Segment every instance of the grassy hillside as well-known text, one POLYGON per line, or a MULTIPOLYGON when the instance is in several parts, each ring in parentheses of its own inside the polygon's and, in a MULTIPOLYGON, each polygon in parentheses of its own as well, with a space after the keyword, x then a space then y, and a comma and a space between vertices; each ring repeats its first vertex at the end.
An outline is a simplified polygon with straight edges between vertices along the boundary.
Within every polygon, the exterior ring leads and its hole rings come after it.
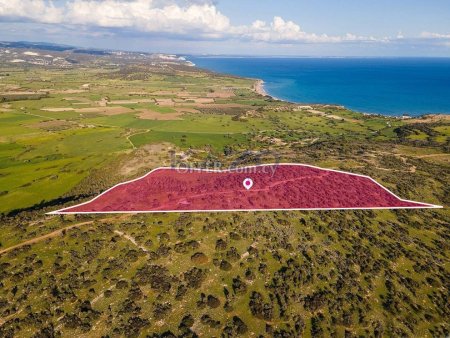
POLYGON ((368 336, 443 337, 448 335, 449 236, 450 116, 402 119, 360 114, 341 107, 321 105, 299 106, 261 96, 252 90, 254 80, 213 74, 190 67, 161 63, 129 62, 93 57, 86 62, 63 68, 26 65, 23 69, 0 64, 0 94, 15 92, 46 93, 42 96, 20 97, 0 103, 0 323, 0 336, 42 337, 53 336, 231 337, 368 336), (45 216, 46 212, 87 200, 116 183, 140 176, 153 168, 182 162, 204 168, 214 162, 251 164, 256 162, 298 162, 369 175, 403 198, 442 205, 447 208, 434 210, 210 213, 101 216, 45 216))

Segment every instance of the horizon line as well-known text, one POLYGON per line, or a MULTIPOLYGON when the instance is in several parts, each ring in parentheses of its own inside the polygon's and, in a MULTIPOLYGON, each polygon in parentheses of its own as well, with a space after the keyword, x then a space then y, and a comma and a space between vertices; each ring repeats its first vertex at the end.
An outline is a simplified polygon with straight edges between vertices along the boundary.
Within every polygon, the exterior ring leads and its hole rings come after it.
MULTIPOLYGON (((144 51, 125 49, 115 49, 109 48, 87 47, 57 42, 22 40, 0 40, 0 43, 20 43, 39 44, 52 46, 70 47, 68 48, 91 50, 99 51, 120 52, 151 54, 156 54, 201 57, 218 57, 241 58, 247 57, 250 58, 356 58, 360 59, 373 58, 417 58, 440 59, 450 59, 450 56, 441 55, 443 56, 415 55, 302 55, 280 54, 244 54, 210 53, 190 53, 176 52, 154 51, 144 51)), ((10 47, 13 48, 21 48, 25 49, 27 47, 10 47)), ((32 46, 28 47, 32 49, 32 46)))

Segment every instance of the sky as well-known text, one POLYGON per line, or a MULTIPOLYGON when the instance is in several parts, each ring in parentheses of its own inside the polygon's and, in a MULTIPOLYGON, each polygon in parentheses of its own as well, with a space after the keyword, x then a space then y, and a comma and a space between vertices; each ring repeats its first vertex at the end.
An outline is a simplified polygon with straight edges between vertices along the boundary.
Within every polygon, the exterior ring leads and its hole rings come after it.
POLYGON ((276 55, 299 56, 450 56, 450 0, 241 0, 38 0, 0 0, 0 41, 28 41, 61 43, 82 47, 182 54, 276 55))

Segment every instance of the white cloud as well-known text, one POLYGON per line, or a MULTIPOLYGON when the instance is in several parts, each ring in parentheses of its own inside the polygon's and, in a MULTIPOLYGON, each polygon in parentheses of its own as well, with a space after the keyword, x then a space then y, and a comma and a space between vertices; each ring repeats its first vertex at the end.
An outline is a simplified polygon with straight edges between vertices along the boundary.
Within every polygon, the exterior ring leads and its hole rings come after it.
POLYGON ((231 31, 234 35, 256 41, 271 42, 280 42, 291 43, 297 41, 302 41, 306 42, 309 40, 313 39, 313 35, 309 35, 302 31, 299 25, 291 21, 285 21, 283 18, 276 16, 271 23, 267 24, 266 22, 259 20, 254 21, 250 26, 243 26, 232 28, 231 31))
POLYGON ((229 28, 230 23, 228 18, 217 11, 215 6, 207 4, 193 4, 184 7, 174 4, 168 5, 161 7, 156 7, 154 1, 150 0, 135 0, 126 2, 113 0, 94 1, 80 0, 76 0, 68 3, 65 14, 65 21, 76 24, 116 28, 133 28, 139 31, 148 32, 157 32, 179 34, 186 34, 192 31, 207 34, 222 32, 229 28))
POLYGON ((216 7, 206 2, 196 1, 186 6, 180 6, 174 2, 168 5, 162 5, 158 2, 153 0, 132 0, 128 1, 112 0, 70 0, 61 7, 56 7, 52 1, 40 0, 0 0, 0 17, 33 21, 44 23, 56 23, 70 25, 78 25, 109 28, 128 28, 143 32, 156 33, 187 34, 195 32, 202 37, 213 37, 228 30, 230 26, 229 19, 218 11, 216 7))
POLYGON ((426 43, 435 45, 440 46, 444 46, 442 47, 449 48, 450 46, 450 34, 446 34, 427 32, 422 32, 420 36, 421 40, 426 43))
POLYGON ((361 41, 371 41, 375 38, 370 37, 370 38, 358 36, 349 33, 343 36, 332 36, 325 34, 320 35, 303 31, 300 26, 292 21, 285 21, 282 17, 275 16, 269 24, 260 20, 255 21, 249 26, 232 27, 231 31, 236 36, 255 41, 278 43, 328 43, 350 42, 361 41))
MULTIPOLYGON (((403 34, 399 33, 395 38, 387 37, 379 38, 359 36, 351 33, 340 36, 333 36, 325 34, 317 34, 305 32, 297 23, 275 16, 272 21, 268 23, 260 20, 255 21, 249 25, 233 26, 229 18, 220 12, 211 0, 69 0, 65 2, 59 2, 59 7, 51 0, 0 0, 0 17, 12 21, 29 21, 47 24, 59 24, 67 26, 74 26, 81 31, 91 31, 95 32, 95 28, 113 31, 117 28, 143 33, 172 35, 179 38, 200 39, 231 39, 271 43, 293 44, 306 43, 332 43, 379 42, 384 43, 403 40, 403 34)), ((420 39, 450 39, 450 35, 423 32, 420 39)))
POLYGON ((422 38, 429 39, 450 39, 450 34, 443 34, 427 32, 423 32, 421 35, 422 38))
POLYGON ((4 17, 13 19, 16 18, 20 18, 27 19, 44 23, 58 23, 61 21, 62 13, 61 9, 55 7, 52 1, 36 0, 29 0, 25 1, 17 0, 0 0, 0 17, 4 17))

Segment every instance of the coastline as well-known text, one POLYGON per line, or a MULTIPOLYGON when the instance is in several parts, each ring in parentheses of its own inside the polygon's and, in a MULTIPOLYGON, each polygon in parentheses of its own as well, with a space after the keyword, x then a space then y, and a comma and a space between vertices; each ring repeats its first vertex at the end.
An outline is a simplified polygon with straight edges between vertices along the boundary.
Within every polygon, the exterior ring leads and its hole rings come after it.
MULTIPOLYGON (((407 115, 407 114, 399 116, 395 115, 386 115, 379 113, 375 113, 365 112, 354 110, 343 105, 334 104, 326 103, 314 103, 310 104, 307 104, 313 107, 316 106, 333 106, 342 108, 364 116, 375 116, 383 118, 401 120, 438 120, 436 121, 449 120, 450 118, 450 114, 443 113, 441 114, 437 114, 431 113, 414 116, 407 115)), ((260 95, 288 104, 296 104, 300 105, 303 103, 288 101, 274 97, 267 92, 264 87, 265 82, 261 79, 257 79, 254 84, 252 89, 260 95)), ((228 73, 223 75, 229 75, 228 73)), ((236 76, 235 74, 231 76, 236 76)))
MULTIPOLYGON (((398 104, 395 94, 395 89, 388 95, 389 93, 385 95, 385 101, 381 100, 383 104, 378 103, 373 106, 371 100, 372 94, 364 93, 368 99, 362 99, 358 102, 350 100, 352 102, 346 102, 344 99, 345 95, 337 95, 338 91, 333 91, 331 96, 326 100, 320 100, 317 98, 310 100, 307 99, 308 95, 304 97, 300 94, 301 92, 294 87, 290 88, 285 84, 281 86, 278 82, 274 85, 269 86, 262 78, 264 78, 265 70, 257 71, 258 67, 253 68, 253 63, 246 59, 242 65, 236 62, 232 63, 228 68, 220 69, 224 67, 215 67, 213 63, 208 63, 196 62, 196 67, 219 74, 239 77, 255 81, 252 86, 252 90, 260 95, 275 100, 295 104, 321 105, 342 106, 351 111, 359 113, 364 115, 389 117, 396 119, 416 119, 431 115, 439 115, 450 116, 450 111, 446 112, 448 108, 437 109, 432 103, 419 105, 409 104, 402 106, 398 104), (285 98, 274 97, 268 88, 272 88, 285 98), (243 67, 249 67, 250 71, 244 71, 243 67), (298 100, 293 97, 303 98, 298 100)), ((415 96, 407 96, 403 95, 403 99, 406 97, 410 101, 414 101, 415 96)), ((280 79, 284 73, 280 73, 280 79)))
POLYGON ((264 81, 260 79, 257 79, 253 86, 253 90, 257 93, 263 96, 268 96, 272 98, 273 98, 272 96, 267 93, 264 87, 264 81))
POLYGON ((265 82, 261 79, 257 79, 252 88, 255 92, 263 96, 270 98, 270 99, 279 101, 284 102, 288 104, 296 104, 295 102, 285 101, 287 100, 280 99, 270 94, 266 91, 264 86, 265 82))

